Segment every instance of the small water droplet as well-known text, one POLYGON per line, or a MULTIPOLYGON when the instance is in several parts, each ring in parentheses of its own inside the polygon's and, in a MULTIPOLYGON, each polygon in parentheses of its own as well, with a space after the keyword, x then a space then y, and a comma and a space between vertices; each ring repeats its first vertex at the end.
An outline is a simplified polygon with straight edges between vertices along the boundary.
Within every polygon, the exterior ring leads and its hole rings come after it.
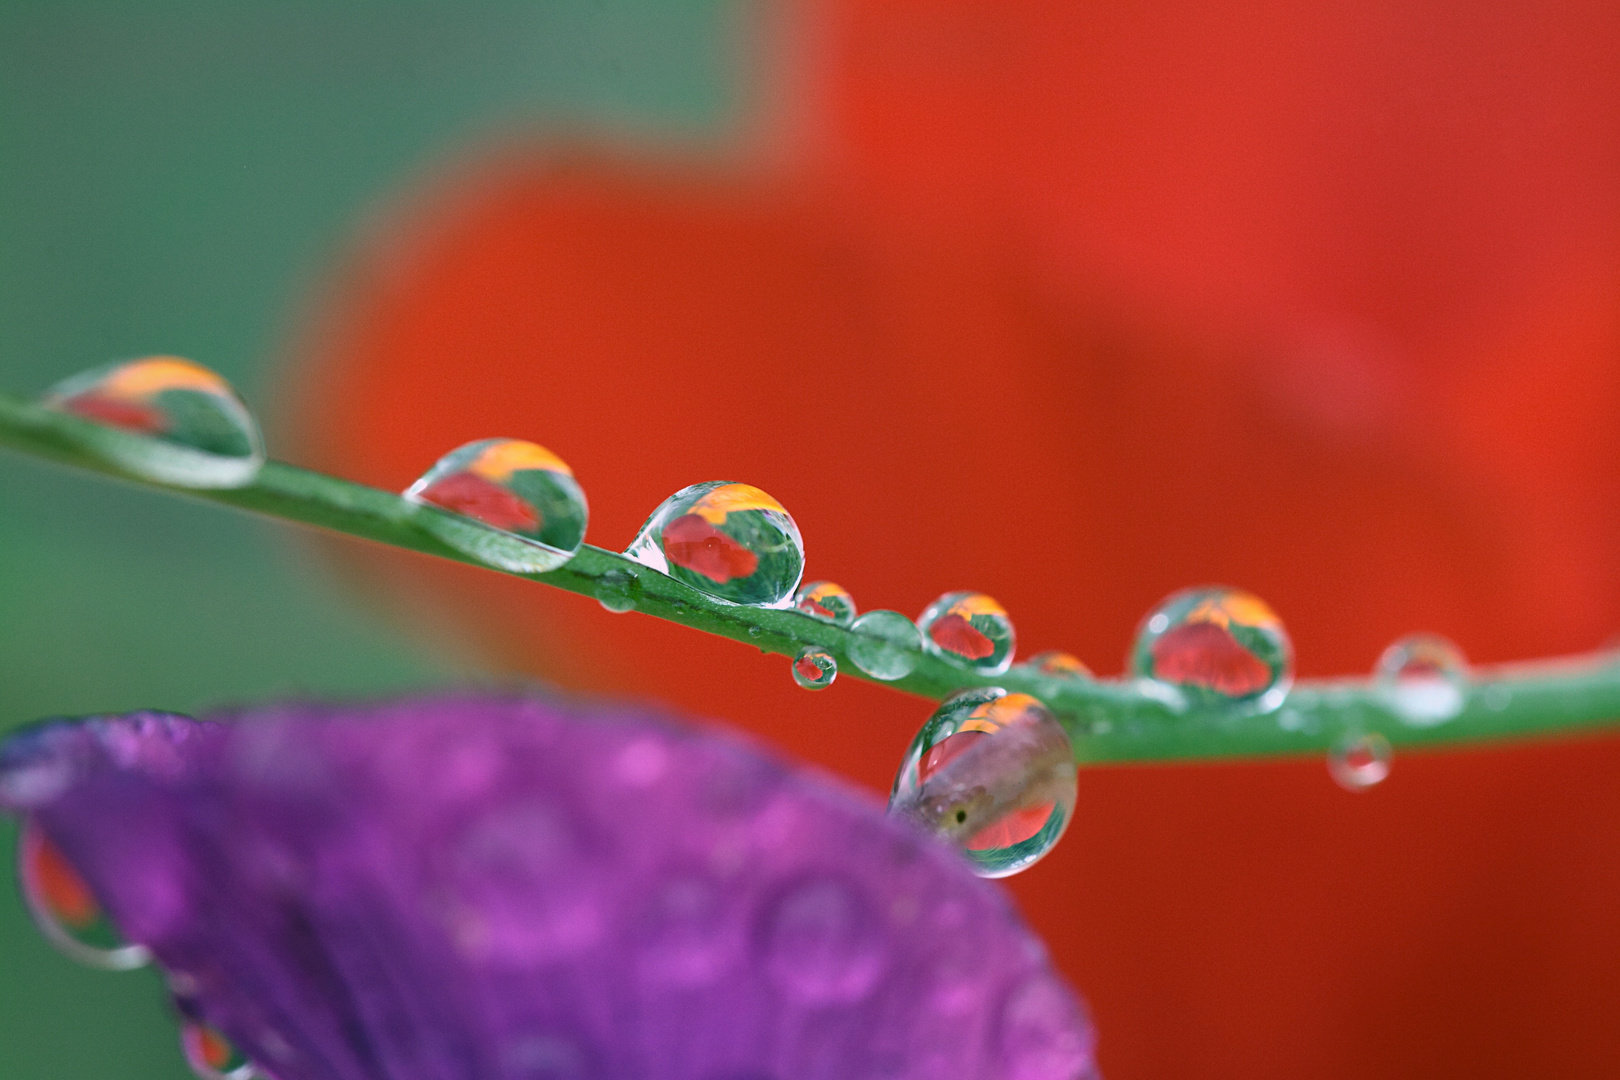
POLYGON ((1352 733, 1340 739, 1331 749, 1328 761, 1329 772, 1339 785, 1349 791, 1363 791, 1383 781, 1389 774, 1393 750, 1389 740, 1380 733, 1352 733))
POLYGON ((18 843, 18 877, 26 904, 41 934, 72 960, 105 970, 131 970, 146 966, 152 959, 148 948, 128 941, 111 921, 108 914, 78 872, 32 818, 24 820, 18 843))
POLYGON ((1494 712, 1504 711, 1512 701, 1512 692, 1505 687, 1500 685, 1490 685, 1483 691, 1482 698, 1485 707, 1494 712))
POLYGON ((803 571, 804 549, 798 527, 782 505, 760 489, 740 483, 707 482, 682 489, 655 509, 624 554, 633 559, 711 595, 734 603, 775 607, 789 606, 803 571))
POLYGON ((1468 677, 1468 665, 1462 651, 1448 639, 1435 634, 1413 634, 1396 641, 1383 652, 1375 668, 1375 675, 1380 691, 1395 712, 1409 725, 1425 727, 1445 722, 1458 714, 1464 706, 1468 677))
POLYGON ((944 594, 927 607, 917 621, 925 649, 935 654, 978 670, 994 673, 1004 672, 1011 663, 1016 643, 1013 625, 1005 609, 991 597, 982 593, 959 591, 944 594))
POLYGON ((758 944, 766 976, 785 994, 808 1005, 852 1004, 865 999, 878 984, 888 965, 882 929, 865 897, 852 885, 832 876, 816 876, 793 885, 765 907, 758 944))
POLYGON ((890 812, 911 819, 936 834, 962 844, 976 872, 985 877, 1005 877, 1027 868, 1053 849, 1071 821, 1078 791, 1072 743, 1066 731, 1041 702, 1029 695, 990 687, 962 691, 942 703, 916 735, 898 772, 890 802, 890 812))
POLYGON ((42 399, 45 407, 97 423, 91 447, 132 474, 178 486, 213 489, 241 487, 251 482, 265 462, 263 443, 255 419, 227 381, 205 367, 177 357, 159 356, 112 364, 69 378, 51 388, 42 399))
POLYGON ((1190 706, 1263 713, 1280 706, 1293 680, 1292 644, 1280 620, 1264 602, 1248 592, 1225 587, 1205 587, 1180 591, 1166 599, 1141 625, 1129 660, 1132 673, 1179 690, 1190 706))
POLYGON ((757 638, 762 635, 763 628, 757 625, 752 625, 747 628, 748 636, 757 638))
POLYGON ((831 686, 837 676, 838 670, 835 658, 825 650, 817 646, 806 646, 798 652, 792 663, 793 676, 798 685, 809 690, 818 690, 831 686))
POLYGON ((262 1075, 235 1044, 215 1028, 195 1021, 187 1021, 182 1024, 180 1038, 185 1059, 199 1080, 255 1080, 262 1075))
POLYGON ((594 595, 604 609, 613 613, 624 613, 633 610, 636 605, 636 594, 639 589, 639 583, 633 574, 623 569, 611 569, 602 574, 595 586, 594 595))
POLYGON ((913 670, 915 663, 912 653, 922 648, 921 635, 913 621, 897 611, 880 609, 861 615, 853 621, 850 628, 855 635, 848 648, 849 657, 862 671, 876 679, 890 681, 901 679, 913 670))
POLYGON ((568 562, 582 545, 589 513, 584 495, 567 464, 543 446, 516 439, 494 438, 467 443, 442 457, 403 494, 406 499, 419 506, 437 508, 416 514, 416 523, 445 543, 490 565, 513 572, 538 573, 557 569, 568 562))
POLYGON ((1089 667, 1076 657, 1066 652, 1053 650, 1038 653, 1017 667, 1045 677, 1069 680, 1091 679, 1093 675, 1089 667))
POLYGON ((818 619, 843 627, 848 627, 857 615, 856 607, 851 593, 838 584, 827 581, 819 581, 804 585, 795 596, 795 606, 798 610, 818 619))

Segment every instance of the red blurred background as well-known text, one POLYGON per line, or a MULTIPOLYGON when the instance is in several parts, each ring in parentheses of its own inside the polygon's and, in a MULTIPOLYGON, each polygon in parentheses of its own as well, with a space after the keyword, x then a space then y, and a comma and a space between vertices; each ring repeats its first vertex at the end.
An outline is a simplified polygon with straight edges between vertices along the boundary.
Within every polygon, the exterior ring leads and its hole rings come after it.
MULTIPOLYGON (((945 589, 984 589, 1012 611, 1024 653, 1062 647, 1113 673, 1140 613, 1173 588, 1217 580, 1256 590, 1284 616, 1306 676, 1365 671, 1388 640, 1414 628, 1445 632, 1481 663, 1594 648, 1620 625, 1616 412, 1620 394, 1620 8, 1610 3, 1112 4, 841 0, 797 7, 775 25, 771 99, 749 140, 706 157, 633 155, 578 144, 506 144, 454 164, 358 241, 296 351, 294 459, 400 489, 452 445, 495 434, 542 441, 571 463, 592 500, 591 542, 618 549, 664 495, 699 479, 738 479, 764 487, 790 507, 808 539, 809 575, 844 583, 862 606, 916 611, 945 589)), ((1319 762, 1097 770, 1083 774, 1076 824, 1058 852, 1010 886, 1096 1012, 1109 1077, 1590 1077, 1620 1072, 1620 740, 1607 739, 1401 757, 1389 782, 1360 797, 1336 789, 1319 762)), ((492 662, 578 688, 653 696, 732 722, 880 790, 928 705, 848 678, 824 695, 797 691, 782 659, 487 573, 366 550, 346 557, 400 615, 482 649, 492 662)))

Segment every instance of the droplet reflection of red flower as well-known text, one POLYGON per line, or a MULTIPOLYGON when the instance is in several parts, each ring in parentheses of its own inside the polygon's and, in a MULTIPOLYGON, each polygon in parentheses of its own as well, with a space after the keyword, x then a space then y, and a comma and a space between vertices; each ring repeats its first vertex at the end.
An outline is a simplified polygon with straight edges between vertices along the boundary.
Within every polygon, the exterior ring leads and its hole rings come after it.
MULTIPOLYGON (((1620 627, 1620 304, 1620 7, 1581 3, 1485 8, 1381 0, 1345 7, 846 0, 803 8, 794 108, 770 170, 522 149, 499 151, 411 202, 383 242, 362 250, 330 299, 294 398, 304 461, 396 490, 445 448, 499 431, 540 439, 573 463, 592 500, 592 543, 621 548, 667 492, 713 477, 740 477, 779 496, 805 531, 809 575, 843 582, 861 607, 919 611, 945 589, 982 588, 1006 604, 1027 654, 1062 647, 1109 673, 1140 616, 1171 590, 1214 579, 1248 587, 1287 614, 1303 676, 1367 671, 1388 641, 1417 628, 1448 634, 1479 662, 1592 648, 1620 627), (725 407, 717 408, 708 371, 727 373, 725 407)), ((1602 1075, 1619 1059, 1620 742, 1397 757, 1390 780, 1354 800, 1330 783, 1321 762, 1085 771, 1073 830, 1055 854, 1011 885, 1100 1016, 1103 1072, 1141 1078, 1602 1075)), ((794 689, 784 661, 493 575, 411 560, 396 577, 463 617, 497 661, 578 686, 654 695, 745 725, 874 787, 884 787, 929 706, 849 678, 816 696, 794 689)))
POLYGON ((664 528, 662 536, 664 553, 670 562, 722 584, 752 575, 758 567, 758 557, 727 534, 711 525, 699 514, 685 514, 672 521, 664 528))

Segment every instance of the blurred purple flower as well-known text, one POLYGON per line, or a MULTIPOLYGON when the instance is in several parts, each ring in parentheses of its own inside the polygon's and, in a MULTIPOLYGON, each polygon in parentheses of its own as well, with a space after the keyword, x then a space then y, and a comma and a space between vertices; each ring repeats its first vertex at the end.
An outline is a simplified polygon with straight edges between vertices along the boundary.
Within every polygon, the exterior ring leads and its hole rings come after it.
POLYGON ((352 707, 289 706, 248 711, 223 724, 150 714, 38 725, 0 745, 0 807, 30 816, 79 871, 116 923, 168 971, 181 1011, 216 1027, 280 1080, 968 1080, 1072 1080, 1093 1075, 1090 1020, 997 887, 973 876, 953 851, 885 817, 874 801, 818 774, 782 765, 735 737, 642 715, 511 697, 457 696, 352 707))

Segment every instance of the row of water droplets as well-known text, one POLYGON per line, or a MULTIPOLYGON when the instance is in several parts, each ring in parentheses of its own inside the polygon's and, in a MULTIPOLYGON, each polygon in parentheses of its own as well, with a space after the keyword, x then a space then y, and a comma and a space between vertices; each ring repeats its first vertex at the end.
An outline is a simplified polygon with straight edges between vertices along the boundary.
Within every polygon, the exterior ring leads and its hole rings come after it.
MULTIPOLYGON (((892 609, 859 613, 850 591, 828 580, 800 586, 805 559, 801 533, 787 509, 760 489, 741 483, 707 482, 681 489, 653 511, 624 553, 636 562, 729 604, 796 611, 850 631, 846 657, 874 680, 893 681, 910 675, 920 654, 930 654, 978 675, 998 676, 1013 666, 1017 638, 1007 610, 983 592, 949 592, 932 602, 915 621, 892 609)), ((1073 753, 1065 730, 1037 698, 998 689, 974 689, 948 699, 918 733, 896 779, 891 809, 962 843, 979 872, 997 877, 1026 867, 1050 850, 1067 825, 1074 801, 1073 753)), ((251 484, 266 456, 252 414, 224 379, 187 359, 155 357, 105 367, 65 381, 46 394, 46 405, 97 423, 94 447, 130 472, 179 486, 226 488, 251 484)), ((568 464, 541 445, 499 437, 468 443, 445 455, 405 491, 416 525, 469 556, 503 570, 538 574, 563 567, 582 548, 588 520, 588 503, 568 464)), ((1142 620, 1129 656, 1130 675, 1140 692, 1183 712, 1251 716, 1281 709, 1293 680, 1293 648, 1281 621, 1263 601, 1240 589, 1208 587, 1174 593, 1142 620)), ((1456 647, 1438 637, 1418 636, 1395 643, 1376 668, 1386 704, 1406 722, 1421 726, 1445 722, 1463 707, 1468 669, 1456 647)), ((1361 790, 1383 779, 1389 770, 1390 743, 1377 732, 1348 731, 1329 755, 1330 774, 1348 789, 1361 790)), ((792 658, 791 672, 798 685, 815 691, 830 686, 839 674, 837 657, 820 645, 807 645, 792 658)), ((598 579, 594 593, 604 608, 618 613, 635 609, 641 582, 631 571, 613 568, 598 579)), ((1065 652, 1043 652, 1018 665, 1019 671, 1062 681, 1093 678, 1085 664, 1065 652)))

